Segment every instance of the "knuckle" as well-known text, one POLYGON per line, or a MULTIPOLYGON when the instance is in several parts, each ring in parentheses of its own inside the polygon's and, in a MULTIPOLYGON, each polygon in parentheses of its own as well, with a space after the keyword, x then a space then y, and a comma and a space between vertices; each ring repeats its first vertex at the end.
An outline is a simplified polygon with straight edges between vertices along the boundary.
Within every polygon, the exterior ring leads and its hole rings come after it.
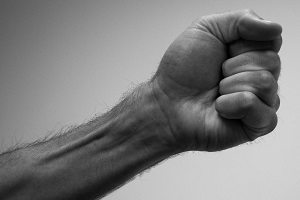
POLYGON ((276 114, 275 114, 271 117, 268 128, 266 132, 269 133, 273 131, 276 127, 278 123, 278 118, 276 114))
POLYGON ((246 8, 247 9, 243 9, 242 12, 246 14, 254 14, 254 11, 252 9, 246 8))
POLYGON ((273 41, 273 49, 277 54, 280 50, 282 45, 283 40, 281 34, 278 38, 273 41))
POLYGON ((263 91, 263 92, 267 92, 271 91, 275 89, 277 89, 277 84, 275 80, 273 75, 268 71, 262 71, 258 72, 258 81, 259 89, 263 91))
POLYGON ((276 95, 276 100, 273 106, 272 106, 275 110, 276 112, 278 110, 280 106, 280 102, 281 102, 279 97, 280 96, 276 95))
POLYGON ((245 91, 246 92, 241 92, 240 97, 240 101, 239 103, 242 110, 247 110, 251 109, 255 106, 257 99, 256 95, 251 92, 245 91))
POLYGON ((231 61, 227 60, 223 62, 222 67, 222 72, 223 76, 227 77, 229 75, 228 71, 229 69, 228 65, 229 67, 229 62, 231 61))
POLYGON ((265 54, 266 54, 265 57, 268 61, 270 65, 270 67, 274 68, 272 69, 275 70, 277 69, 280 68, 281 63, 279 55, 274 51, 266 51, 265 54))
POLYGON ((224 80, 224 79, 220 81, 219 86, 219 92, 221 95, 225 93, 224 80))
POLYGON ((256 14, 255 13, 252 9, 244 9, 237 11, 240 12, 240 20, 238 22, 238 27, 242 28, 243 26, 245 29, 247 21, 247 19, 246 21, 247 16, 251 16, 256 14))

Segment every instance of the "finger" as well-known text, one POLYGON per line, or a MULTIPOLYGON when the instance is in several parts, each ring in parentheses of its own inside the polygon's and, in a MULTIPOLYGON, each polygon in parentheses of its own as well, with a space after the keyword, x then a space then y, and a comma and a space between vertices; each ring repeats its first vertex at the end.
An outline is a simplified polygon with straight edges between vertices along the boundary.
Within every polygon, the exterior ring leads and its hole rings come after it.
POLYGON ((227 60, 223 63, 222 68, 223 76, 226 77, 231 76, 235 74, 247 71, 254 71, 265 70, 271 72, 274 76, 276 80, 278 80, 280 72, 281 63, 280 58, 276 52, 272 51, 254 51, 252 52, 247 52, 227 60))
POLYGON ((250 92, 239 92, 220 96, 216 101, 216 104, 215 104, 217 112, 223 117, 227 119, 240 119, 243 124, 243 127, 250 140, 253 140, 270 132, 276 127, 277 123, 277 116, 275 110, 265 104, 254 94, 250 92))
POLYGON ((222 95, 245 91, 250 92, 251 92, 261 99, 263 102, 272 107, 276 105, 277 100, 277 94, 278 86, 277 82, 272 74, 268 71, 245 71, 247 72, 243 72, 227 77, 220 82, 219 87, 219 93, 222 95))
POLYGON ((238 10, 240 11, 235 11, 224 13, 211 15, 203 17, 194 24, 195 28, 199 28, 201 30, 206 30, 212 34, 225 44, 226 44, 239 39, 258 41, 268 41, 273 40, 277 38, 281 35, 282 28, 279 24, 265 20, 261 19, 254 11, 250 10, 238 10))
POLYGON ((276 104, 271 107, 276 111, 278 111, 278 110, 280 106, 280 99, 278 94, 276 97, 276 99, 277 99, 275 103, 276 104))
POLYGON ((277 39, 269 41, 253 41, 240 39, 232 42, 232 44, 231 42, 228 49, 229 53, 229 57, 234 57, 241 54, 251 51, 266 50, 270 50, 275 52, 278 53, 281 47, 282 43, 282 38, 280 35, 277 39))

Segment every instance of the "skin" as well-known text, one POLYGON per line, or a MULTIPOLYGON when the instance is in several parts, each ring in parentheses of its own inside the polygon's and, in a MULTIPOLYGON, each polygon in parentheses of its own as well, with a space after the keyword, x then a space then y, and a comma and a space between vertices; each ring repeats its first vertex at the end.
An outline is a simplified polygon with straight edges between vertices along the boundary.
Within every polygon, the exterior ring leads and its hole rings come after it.
POLYGON ((242 10, 203 17, 197 20, 172 43, 164 55, 157 71, 151 80, 139 86, 122 100, 117 106, 107 113, 91 121, 50 140, 36 143, 3 153, 0 157, 0 199, 93 199, 104 196, 108 193, 119 187, 136 175, 165 159, 182 152, 194 150, 205 151, 220 151, 252 140, 271 132, 277 124, 276 112, 279 107, 279 99, 277 93, 277 82, 280 72, 280 60, 277 54, 282 44, 281 35, 282 29, 280 25, 260 19, 252 10, 242 10))
POLYGON ((282 44, 281 35, 282 28, 277 24, 262 20, 252 10, 246 10, 208 16, 197 20, 172 43, 162 59, 161 63, 153 81, 158 89, 158 98, 162 108, 169 121, 173 136, 182 147, 191 150, 218 151, 238 145, 255 139, 272 131, 277 123, 276 112, 279 106, 279 99, 277 95, 277 82, 280 70, 280 60, 277 54, 282 44))

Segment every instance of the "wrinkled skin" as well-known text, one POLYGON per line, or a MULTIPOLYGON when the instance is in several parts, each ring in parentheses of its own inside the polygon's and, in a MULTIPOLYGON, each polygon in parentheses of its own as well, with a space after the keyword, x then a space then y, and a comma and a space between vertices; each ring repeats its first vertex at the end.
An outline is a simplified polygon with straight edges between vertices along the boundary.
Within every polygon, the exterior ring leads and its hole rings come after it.
POLYGON ((280 60, 277 54, 281 46, 281 29, 280 25, 260 19, 253 11, 249 10, 238 11, 203 17, 197 20, 172 43, 164 55, 157 71, 151 81, 156 99, 168 122, 170 132, 167 137, 171 141, 173 141, 184 150, 193 150, 216 151, 226 149, 253 140, 270 132, 274 129, 277 123, 276 112, 279 106, 279 99, 277 93, 277 81, 280 71, 280 60))

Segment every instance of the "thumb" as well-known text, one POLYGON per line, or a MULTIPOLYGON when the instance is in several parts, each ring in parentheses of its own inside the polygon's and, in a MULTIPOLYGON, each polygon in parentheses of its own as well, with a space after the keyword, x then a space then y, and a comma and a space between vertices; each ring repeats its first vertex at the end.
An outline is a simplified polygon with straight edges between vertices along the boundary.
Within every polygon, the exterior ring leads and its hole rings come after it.
POLYGON ((282 32, 282 28, 279 24, 265 20, 259 17, 254 11, 250 10, 239 10, 225 13, 217 14, 206 16, 202 18, 196 22, 197 28, 201 30, 208 31, 225 44, 230 43, 236 40, 241 39, 255 41, 268 41, 273 40, 279 37, 282 32))

